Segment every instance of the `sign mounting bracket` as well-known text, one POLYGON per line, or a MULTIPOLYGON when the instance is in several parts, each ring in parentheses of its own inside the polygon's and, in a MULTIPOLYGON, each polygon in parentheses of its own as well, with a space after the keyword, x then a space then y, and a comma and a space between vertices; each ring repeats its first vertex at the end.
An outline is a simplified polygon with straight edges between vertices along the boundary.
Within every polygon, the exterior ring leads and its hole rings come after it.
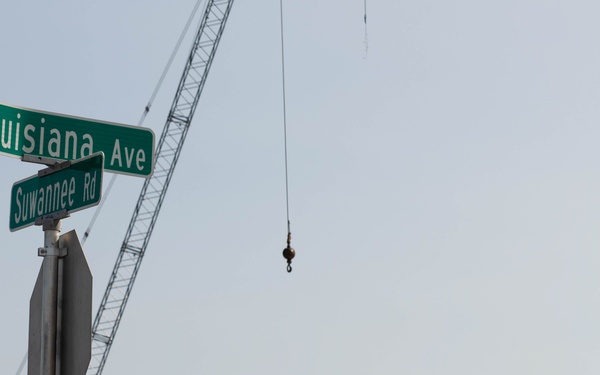
POLYGON ((63 160, 58 159, 54 158, 44 157, 28 154, 25 154, 21 156, 21 161, 26 162, 39 164, 43 164, 49 167, 51 167, 61 163, 63 160))
POLYGON ((71 161, 64 161, 62 162, 57 162, 54 164, 45 169, 38 171, 38 177, 43 177, 59 171, 70 167, 72 163, 71 161))

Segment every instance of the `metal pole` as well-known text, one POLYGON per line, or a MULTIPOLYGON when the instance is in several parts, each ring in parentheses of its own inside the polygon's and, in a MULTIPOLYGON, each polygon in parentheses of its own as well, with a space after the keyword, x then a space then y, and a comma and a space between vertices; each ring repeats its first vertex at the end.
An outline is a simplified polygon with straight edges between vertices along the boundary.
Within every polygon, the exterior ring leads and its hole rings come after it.
POLYGON ((61 227, 61 221, 58 219, 49 219, 43 221, 44 241, 44 248, 39 249, 39 255, 44 256, 43 267, 42 302, 42 337, 40 375, 56 375, 57 332, 57 308, 58 286, 59 258, 60 254, 59 245, 59 234, 61 227))

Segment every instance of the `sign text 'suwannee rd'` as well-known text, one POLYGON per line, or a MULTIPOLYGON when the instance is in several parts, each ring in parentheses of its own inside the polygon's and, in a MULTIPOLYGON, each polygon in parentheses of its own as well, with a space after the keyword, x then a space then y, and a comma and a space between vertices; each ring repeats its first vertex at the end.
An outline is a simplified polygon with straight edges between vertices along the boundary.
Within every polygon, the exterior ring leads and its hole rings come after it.
POLYGON ((38 174, 17 182, 13 186, 11 192, 11 198, 9 228, 12 232, 35 224, 36 219, 63 211, 68 214, 75 212, 97 205, 101 201, 104 157, 103 153, 99 152, 91 156, 80 159, 71 163, 69 167, 41 176, 38 174))

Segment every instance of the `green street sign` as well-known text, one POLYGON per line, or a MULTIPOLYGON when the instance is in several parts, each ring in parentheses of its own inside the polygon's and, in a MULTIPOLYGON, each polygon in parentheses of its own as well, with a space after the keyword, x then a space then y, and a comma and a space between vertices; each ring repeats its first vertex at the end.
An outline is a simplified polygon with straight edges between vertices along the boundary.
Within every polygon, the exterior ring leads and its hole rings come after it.
POLYGON ((15 183, 12 188, 11 194, 10 217, 9 223, 10 231, 15 231, 33 225, 38 218, 62 212, 69 214, 98 204, 101 198, 103 174, 104 154, 101 152, 72 162, 66 162, 67 166, 63 169, 55 169, 50 168, 42 170, 35 175, 15 183))
POLYGON ((12 106, 0 103, 0 154, 20 158, 25 154, 62 160, 76 160, 97 152, 104 152, 106 157, 104 168, 110 172, 143 177, 152 176, 154 164, 154 133, 149 129, 102 121, 87 119, 12 106))

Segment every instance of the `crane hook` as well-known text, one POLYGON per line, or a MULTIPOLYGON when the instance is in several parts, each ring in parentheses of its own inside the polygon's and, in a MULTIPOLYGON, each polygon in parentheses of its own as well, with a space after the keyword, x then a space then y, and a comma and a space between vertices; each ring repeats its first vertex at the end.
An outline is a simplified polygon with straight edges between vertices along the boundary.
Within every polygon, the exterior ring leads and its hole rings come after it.
POLYGON ((292 272, 291 262, 295 255, 295 250, 290 246, 291 242, 291 234, 292 233, 288 232, 287 242, 287 246, 283 251, 283 256, 287 261, 287 272, 290 273, 292 272))

